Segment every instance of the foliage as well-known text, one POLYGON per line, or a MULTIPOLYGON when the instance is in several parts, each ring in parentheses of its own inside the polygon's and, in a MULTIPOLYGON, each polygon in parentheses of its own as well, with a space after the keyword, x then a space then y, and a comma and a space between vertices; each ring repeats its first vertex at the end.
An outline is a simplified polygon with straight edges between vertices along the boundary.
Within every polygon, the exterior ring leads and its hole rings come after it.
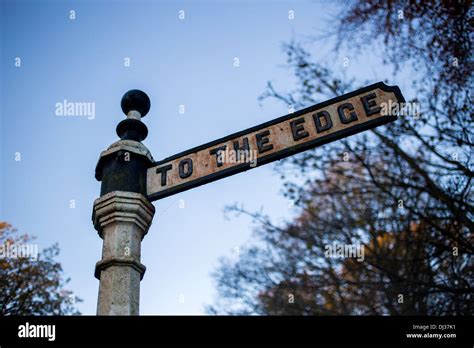
MULTIPOLYGON (((74 296, 72 292, 64 288, 70 279, 64 279, 61 264, 54 260, 59 253, 59 246, 55 244, 38 253, 37 257, 0 257, 0 315, 75 315, 80 314, 73 304, 81 301, 78 297, 74 296)), ((15 246, 30 244, 35 239, 25 234, 19 235, 16 229, 6 222, 0 222, 0 243, 6 251, 7 246, 11 249, 15 246)))
MULTIPOLYGON (((421 117, 402 117, 396 122, 356 136, 344 139, 284 160, 278 169, 285 181, 285 195, 296 203, 299 210, 296 219, 277 227, 263 213, 251 213, 235 205, 230 210, 252 216, 259 223, 255 233, 260 243, 248 247, 236 263, 225 258, 215 274, 220 298, 208 310, 213 313, 250 314, 452 314, 467 315, 473 312, 474 281, 473 262, 474 209, 472 191, 473 140, 471 96, 472 80, 472 43, 469 36, 473 28, 471 2, 414 2, 354 1, 345 6, 338 18, 336 51, 347 49, 362 51, 381 46, 387 63, 397 71, 401 66, 412 65, 417 77, 412 84, 418 98, 409 101, 420 103, 421 117), (365 261, 329 258, 325 254, 326 246, 335 243, 364 245, 365 261), (295 176, 303 177, 304 183, 294 181, 295 176)), ((281 94, 270 82, 262 98, 275 98, 298 109, 353 90, 362 85, 314 61, 306 48, 296 42, 284 45, 288 63, 298 80, 296 91, 281 94)))

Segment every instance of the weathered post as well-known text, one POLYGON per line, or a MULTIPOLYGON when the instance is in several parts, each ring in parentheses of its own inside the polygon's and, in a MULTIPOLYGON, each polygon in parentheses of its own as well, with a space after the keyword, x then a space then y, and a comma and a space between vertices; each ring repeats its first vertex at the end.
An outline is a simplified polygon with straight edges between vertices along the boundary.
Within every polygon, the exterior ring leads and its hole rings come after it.
POLYGON ((101 197, 95 200, 92 217, 95 229, 103 240, 102 259, 96 264, 95 277, 100 280, 97 310, 97 315, 139 315, 139 302, 140 282, 147 268, 140 262, 141 256, 141 242, 150 227, 155 210, 147 198, 146 187, 146 171, 154 161, 149 150, 140 142, 146 138, 148 132, 147 127, 141 120, 148 112, 150 108, 150 100, 144 92, 137 90, 131 90, 124 95, 121 102, 121 107, 127 118, 119 123, 116 130, 120 140, 114 143, 106 150, 101 153, 95 172, 96 179, 101 182, 101 197))
POLYGON ((387 105, 405 103, 399 88, 380 82, 332 99, 193 148, 156 162, 141 141, 146 138, 148 130, 141 120, 150 110, 150 100, 144 92, 136 90, 128 91, 122 99, 121 107, 128 118, 117 125, 117 133, 121 139, 102 152, 96 170, 96 179, 102 181, 101 197, 94 202, 93 222, 103 241, 102 260, 97 263, 95 273, 100 282, 97 315, 139 315, 139 287, 146 268, 140 261, 141 241, 150 227, 154 213, 154 207, 150 202, 194 188, 325 144, 397 120, 397 115, 386 109, 387 105), (221 154, 229 150, 234 152, 227 158, 221 154))

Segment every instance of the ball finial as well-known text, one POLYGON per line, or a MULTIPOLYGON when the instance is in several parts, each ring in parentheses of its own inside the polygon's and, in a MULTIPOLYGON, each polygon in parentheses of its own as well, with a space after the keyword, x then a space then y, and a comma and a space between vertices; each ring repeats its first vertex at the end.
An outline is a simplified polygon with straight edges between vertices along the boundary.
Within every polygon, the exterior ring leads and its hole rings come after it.
POLYGON ((141 115, 142 118, 149 112, 151 104, 150 100, 147 94, 140 90, 134 89, 126 92, 122 98, 121 103, 121 107, 123 111, 127 116, 130 111, 138 111, 141 115))

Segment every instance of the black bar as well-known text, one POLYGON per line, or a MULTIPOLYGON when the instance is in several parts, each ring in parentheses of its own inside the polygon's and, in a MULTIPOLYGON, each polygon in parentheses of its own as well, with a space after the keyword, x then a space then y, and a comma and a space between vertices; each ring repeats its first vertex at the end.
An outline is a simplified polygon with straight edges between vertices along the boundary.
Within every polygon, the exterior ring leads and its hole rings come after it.
POLYGON ((366 316, 362 317, 348 316, 328 316, 306 317, 276 316, 268 317, 208 316, 163 316, 117 317, 78 316, 73 317, 0 317, 0 344, 2 348, 16 345, 93 344, 128 344, 135 346, 142 344, 224 344, 228 343, 247 344, 252 343, 261 345, 278 343, 292 346, 303 344, 314 346, 321 344, 346 344, 352 346, 356 344, 406 344, 431 347, 441 345, 455 346, 466 345, 472 347, 474 322, 472 317, 443 316, 439 317, 415 316, 366 316), (18 338, 18 326, 26 323, 38 325, 55 324, 55 340, 50 342, 47 338, 18 338), (407 334, 455 334, 456 338, 407 338, 407 334), (429 327, 426 329, 414 329, 414 325, 429 327))

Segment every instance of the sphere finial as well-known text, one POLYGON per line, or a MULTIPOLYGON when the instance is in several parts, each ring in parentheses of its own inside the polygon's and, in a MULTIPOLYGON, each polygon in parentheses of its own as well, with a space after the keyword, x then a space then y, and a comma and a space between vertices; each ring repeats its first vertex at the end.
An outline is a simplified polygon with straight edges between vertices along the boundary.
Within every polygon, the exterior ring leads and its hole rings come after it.
POLYGON ((151 104, 150 100, 147 94, 140 90, 134 89, 126 92, 122 98, 121 103, 121 107, 126 116, 131 111, 135 111, 139 112, 141 117, 143 117, 149 112, 151 104))
POLYGON ((127 118, 118 124, 116 130, 118 136, 123 140, 132 140, 140 142, 146 138, 148 133, 148 130, 146 126, 141 120, 150 110, 150 100, 146 93, 137 89, 131 90, 125 93, 121 101, 121 107, 123 111, 127 116, 127 118))

